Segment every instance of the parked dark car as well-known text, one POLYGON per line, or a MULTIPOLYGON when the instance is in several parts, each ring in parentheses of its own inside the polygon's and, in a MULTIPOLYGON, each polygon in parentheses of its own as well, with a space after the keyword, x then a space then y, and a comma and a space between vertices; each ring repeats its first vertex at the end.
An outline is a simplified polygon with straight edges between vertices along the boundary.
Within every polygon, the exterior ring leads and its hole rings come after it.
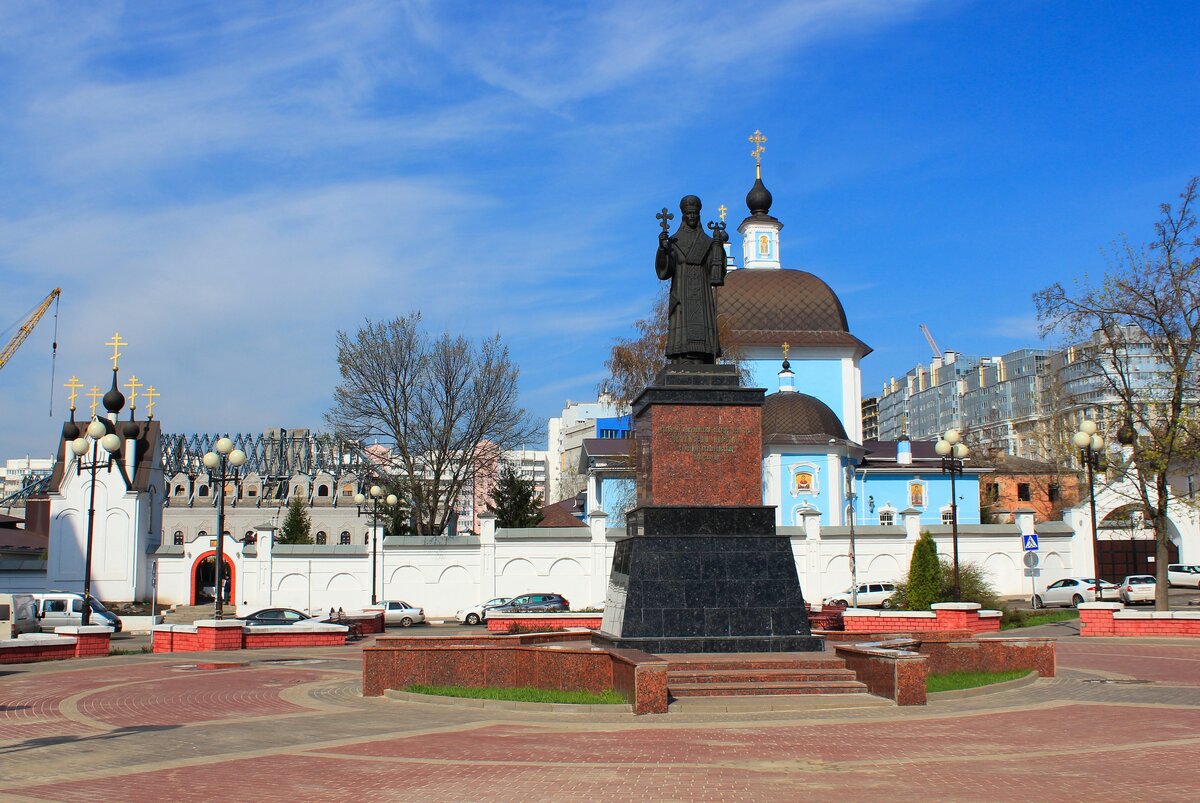
POLYGON ((553 612, 568 611, 570 607, 569 601, 560 594, 545 593, 519 595, 505 604, 488 609, 488 614, 520 612, 553 612))
POLYGON ((318 620, 294 609, 284 608, 266 608, 240 618, 247 626, 285 626, 303 622, 314 622, 318 620))

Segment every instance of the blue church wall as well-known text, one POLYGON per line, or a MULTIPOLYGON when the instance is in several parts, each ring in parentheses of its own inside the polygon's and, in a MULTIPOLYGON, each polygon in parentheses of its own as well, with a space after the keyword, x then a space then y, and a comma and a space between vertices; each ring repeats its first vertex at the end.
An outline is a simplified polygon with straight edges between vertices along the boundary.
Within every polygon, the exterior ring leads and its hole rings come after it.
MULTIPOLYGON (((791 368, 795 375, 795 390, 818 398, 840 416, 843 409, 843 386, 842 363, 840 359, 805 359, 801 353, 791 359, 791 368)), ((751 386, 765 388, 769 394, 777 391, 779 387, 780 360, 749 360, 751 386)))
POLYGON ((779 498, 765 501, 767 505, 779 505, 784 526, 799 526, 804 524, 798 510, 806 506, 820 510, 822 525, 831 524, 831 499, 841 499, 841 476, 831 476, 827 453, 783 455, 781 459, 781 477, 779 498))
MULTIPOLYGON (((909 474, 860 474, 858 480, 858 497, 855 514, 857 523, 878 525, 880 512, 886 508, 896 512, 894 524, 902 524, 899 512, 911 507, 921 511, 920 522, 924 525, 938 525, 942 523, 942 509, 950 506, 950 477, 940 473, 915 473, 909 474)), ((978 475, 962 475, 955 480, 958 499, 958 518, 959 522, 978 523, 980 519, 978 475)))

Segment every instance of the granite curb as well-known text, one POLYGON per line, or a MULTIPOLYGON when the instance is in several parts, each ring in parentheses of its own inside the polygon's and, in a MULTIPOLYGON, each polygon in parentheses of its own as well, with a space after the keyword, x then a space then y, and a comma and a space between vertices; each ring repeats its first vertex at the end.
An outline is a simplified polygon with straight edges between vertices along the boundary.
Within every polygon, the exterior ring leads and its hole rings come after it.
POLYGON ((533 712, 567 714, 591 714, 596 713, 633 714, 632 704, 584 704, 540 703, 455 697, 407 692, 396 690, 387 690, 383 695, 389 698, 407 702, 449 706, 461 708, 496 710, 528 713, 533 712))

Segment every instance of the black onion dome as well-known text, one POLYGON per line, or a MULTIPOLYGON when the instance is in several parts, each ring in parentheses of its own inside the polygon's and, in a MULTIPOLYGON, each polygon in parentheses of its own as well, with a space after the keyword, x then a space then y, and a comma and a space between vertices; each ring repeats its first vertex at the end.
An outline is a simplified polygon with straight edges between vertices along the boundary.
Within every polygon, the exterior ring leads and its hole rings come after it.
POLYGON ((768 215, 773 201, 772 195, 762 182, 761 178, 756 178, 754 185, 748 193, 746 197, 747 206, 752 215, 758 216, 763 215, 768 215))
POLYGON ((102 401, 106 410, 111 413, 119 413, 123 408, 126 400, 124 396, 118 388, 116 370, 113 374, 112 386, 104 395, 102 401))
POLYGON ((68 422, 63 426, 62 435, 64 441, 72 441, 80 436, 80 428, 74 421, 68 422))
POLYGON ((767 397, 762 408, 762 422, 763 442, 771 442, 801 440, 811 442, 832 439, 847 440, 847 435, 841 421, 831 408, 816 397, 797 392, 778 392, 767 397))
POLYGON ((125 421, 120 426, 121 433, 126 440, 130 440, 136 438, 139 432, 139 425, 133 421, 125 421))

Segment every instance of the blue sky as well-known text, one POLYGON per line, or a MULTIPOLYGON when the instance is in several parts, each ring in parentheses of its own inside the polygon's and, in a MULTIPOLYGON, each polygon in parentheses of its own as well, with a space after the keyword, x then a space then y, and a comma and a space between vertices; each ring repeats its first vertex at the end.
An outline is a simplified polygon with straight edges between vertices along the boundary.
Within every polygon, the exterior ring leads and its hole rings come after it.
POLYGON ((876 349, 862 365, 866 393, 930 356, 917 324, 926 322, 942 347, 992 355, 1037 342, 1030 294, 1050 281, 1104 268, 1103 248, 1122 232, 1145 240, 1157 211, 1199 170, 1200 66, 1192 36, 1200 27, 1196 3, 937 2, 848 0, 841 2, 679 3, 4 3, 0 15, 0 328, 16 321, 55 286, 63 287, 54 419, 48 418, 51 321, 46 319, 0 376, 0 457, 50 453, 66 407, 61 383, 75 373, 88 385, 107 382, 105 342, 116 329, 130 342, 121 367, 161 390, 157 415, 172 431, 256 431, 268 426, 319 426, 336 380, 334 332, 420 308, 433 328, 505 336, 521 366, 523 401, 540 419, 593 394, 608 347, 652 303, 656 210, 689 192, 702 196, 707 217, 723 201, 739 221, 754 173, 746 136, 759 128, 769 137, 763 168, 783 229, 783 264, 820 274, 843 299, 853 331, 876 349))

